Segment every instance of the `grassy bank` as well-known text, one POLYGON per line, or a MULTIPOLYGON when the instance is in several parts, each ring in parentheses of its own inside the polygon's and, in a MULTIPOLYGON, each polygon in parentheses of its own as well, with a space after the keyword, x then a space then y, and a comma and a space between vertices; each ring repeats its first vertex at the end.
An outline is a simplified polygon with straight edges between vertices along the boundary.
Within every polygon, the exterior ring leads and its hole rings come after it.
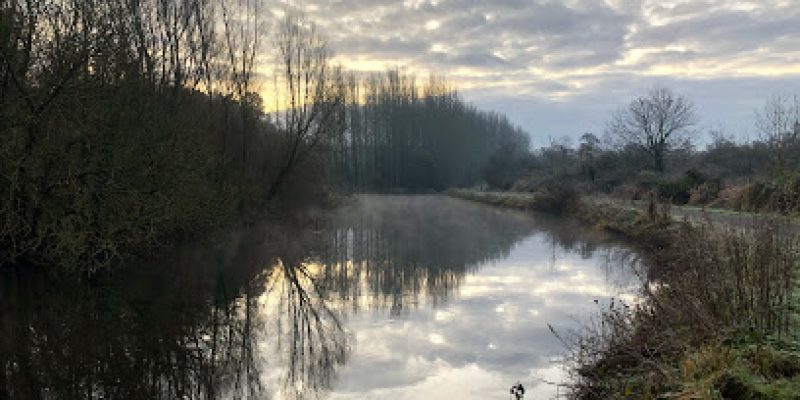
MULTIPOLYGON (((643 247, 643 256, 647 261, 646 279, 638 304, 613 303, 592 323, 580 331, 559 334, 570 349, 568 360, 572 374, 571 398, 581 399, 635 398, 726 399, 800 399, 800 338, 798 334, 798 270, 800 266, 800 242, 797 237, 786 234, 773 220, 747 230, 678 223, 670 220, 668 210, 654 204, 645 212, 565 199, 564 212, 590 225, 620 233, 643 247)), ((539 203, 542 194, 482 193, 455 191, 451 195, 484 203, 526 210, 548 211, 539 203)))
POLYGON ((670 223, 668 205, 655 206, 647 212, 642 212, 632 209, 603 204, 596 204, 582 200, 580 195, 575 191, 568 188, 558 188, 543 192, 525 193, 503 192, 486 192, 458 189, 451 190, 446 193, 452 196, 495 206, 514 209, 522 211, 531 211, 547 213, 572 217, 586 224, 595 228, 609 231, 650 247, 658 247, 667 241, 671 231, 676 229, 678 225, 670 223))
POLYGON ((526 211, 535 211, 552 213, 560 215, 574 211, 577 207, 580 201, 580 196, 575 190, 567 186, 558 186, 532 193, 500 192, 488 192, 460 189, 451 189, 446 193, 452 196, 501 207, 509 208, 526 211))

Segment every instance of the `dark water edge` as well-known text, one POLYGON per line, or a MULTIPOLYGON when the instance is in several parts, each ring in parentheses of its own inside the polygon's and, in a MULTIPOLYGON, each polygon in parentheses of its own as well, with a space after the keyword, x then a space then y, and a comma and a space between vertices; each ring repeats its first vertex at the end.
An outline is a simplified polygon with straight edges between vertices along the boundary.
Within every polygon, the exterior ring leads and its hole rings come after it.
MULTIPOLYGON (((612 253, 624 254, 628 251, 611 238, 565 221, 541 216, 535 217, 438 196, 388 196, 360 195, 336 211, 302 219, 301 223, 268 224, 233 233, 213 244, 185 245, 155 260, 135 261, 107 276, 89 280, 19 269, 5 269, 0 278, 0 398, 26 399, 118 398, 122 399, 187 398, 305 398, 344 393, 356 398, 366 384, 354 381, 347 364, 359 365, 358 324, 384 325, 399 320, 410 322, 432 310, 447 310, 448 303, 459 300, 459 288, 487 266, 500 267, 506 259, 524 263, 533 256, 515 255, 520 247, 548 259, 562 253, 577 260, 600 260, 612 253)), ((451 352, 466 354, 472 350, 455 346, 451 352)), ((474 312, 487 302, 477 301, 474 312)), ((435 344, 436 333, 427 333, 435 344)), ((529 351, 521 345, 515 352, 529 351)))

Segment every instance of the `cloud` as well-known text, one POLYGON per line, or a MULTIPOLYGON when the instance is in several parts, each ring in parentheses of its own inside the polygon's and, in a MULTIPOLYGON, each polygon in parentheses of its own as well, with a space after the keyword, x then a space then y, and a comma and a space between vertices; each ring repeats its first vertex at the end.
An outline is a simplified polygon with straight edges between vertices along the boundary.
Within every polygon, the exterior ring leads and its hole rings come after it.
MULTIPOLYGON (((410 71, 448 74, 477 104, 491 104, 495 110, 507 113, 537 138, 555 134, 579 135, 582 130, 600 130, 593 110, 598 108, 611 109, 660 82, 676 82, 691 88, 722 89, 726 95, 737 93, 726 103, 713 93, 700 93, 696 103, 715 102, 704 122, 752 113, 740 107, 763 101, 765 88, 773 88, 776 80, 793 86, 800 76, 800 2, 788 0, 743 1, 739 0, 567 0, 563 1, 497 0, 489 2, 478 0, 305 0, 302 7, 327 35, 339 61, 351 68, 372 71, 400 65, 410 71), (572 109, 576 117, 588 116, 592 122, 558 116, 572 109), (563 109, 550 118, 548 110, 563 109), (744 87, 758 90, 747 92, 735 91, 744 87), (532 107, 521 111, 520 103, 532 107), (725 82, 730 89, 716 83, 725 82)), ((751 122, 736 117, 734 125, 739 131, 747 130, 751 122)), ((271 0, 273 8, 286 7, 281 0, 271 0)))

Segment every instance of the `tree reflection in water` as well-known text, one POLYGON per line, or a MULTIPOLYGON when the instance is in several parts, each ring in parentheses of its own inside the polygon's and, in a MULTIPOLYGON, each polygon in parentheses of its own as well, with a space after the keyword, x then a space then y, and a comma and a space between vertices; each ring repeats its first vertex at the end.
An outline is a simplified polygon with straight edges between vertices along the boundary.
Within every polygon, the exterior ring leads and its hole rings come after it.
POLYGON ((334 380, 337 367, 345 363, 349 352, 349 338, 339 316, 320 295, 314 278, 307 265, 300 263, 286 263, 282 260, 278 260, 270 275, 267 294, 263 297, 264 315, 270 329, 274 330, 272 340, 267 339, 262 341, 273 346, 272 356, 279 356, 277 369, 282 371, 281 397, 300 398, 318 394, 330 387, 334 380))
POLYGON ((355 339, 346 327, 346 315, 366 310, 381 311, 394 315, 407 313, 421 304, 437 307, 450 299, 466 276, 483 264, 507 256, 517 243, 544 228, 555 243, 590 256, 595 249, 565 224, 437 196, 362 196, 335 214, 304 222, 231 234, 225 243, 176 249, 171 256, 152 263, 139 263, 92 282, 8 269, 0 277, 0 398, 23 399, 203 399, 294 398, 315 397, 332 387, 338 369, 347 362, 355 339))
POLYGON ((241 302, 225 302, 225 285, 219 285, 210 297, 192 297, 190 291, 181 289, 159 293, 133 293, 116 286, 93 287, 63 279, 57 284, 48 281, 34 291, 23 293, 38 283, 39 277, 24 276, 11 288, 4 284, 0 322, 3 328, 0 354, 4 383, 1 397, 25 399, 122 398, 144 399, 173 398, 215 398, 224 392, 235 398, 253 397, 258 389, 253 353, 252 294, 247 287, 241 291, 241 302))
POLYGON ((531 218, 522 214, 436 196, 360 196, 357 202, 345 208, 334 218, 330 231, 324 238, 325 245, 320 251, 317 261, 322 265, 317 277, 327 297, 347 305, 352 313, 364 308, 375 310, 387 310, 393 315, 405 313, 425 301, 435 308, 446 302, 467 274, 474 271, 484 262, 507 257, 514 245, 534 232, 537 226, 531 218))
POLYGON ((347 347, 344 326, 305 279, 302 265, 282 263, 274 250, 284 235, 261 231, 246 238, 237 238, 235 245, 210 249, 194 248, 181 251, 167 262, 136 267, 92 282, 79 281, 76 277, 50 276, 21 269, 1 271, 0 282, 0 399, 230 399, 269 398, 282 391, 287 398, 302 393, 320 392, 330 385, 336 367, 346 360, 347 347), (268 345, 276 340, 286 352, 280 352, 268 345), (270 304, 263 299, 280 297, 280 303, 270 304), (282 372, 272 380, 268 370, 277 370, 282 372), (281 315, 277 321, 270 320, 267 315, 281 315))

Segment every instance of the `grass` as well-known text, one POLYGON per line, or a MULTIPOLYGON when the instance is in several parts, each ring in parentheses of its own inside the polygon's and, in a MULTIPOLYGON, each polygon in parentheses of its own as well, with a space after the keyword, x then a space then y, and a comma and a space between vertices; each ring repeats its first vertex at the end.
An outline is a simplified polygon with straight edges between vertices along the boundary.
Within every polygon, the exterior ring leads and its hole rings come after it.
POLYGON ((730 344, 704 347, 686 356, 681 362, 681 370, 682 390, 674 395, 679 398, 791 399, 800 398, 800 381, 797 377, 800 370, 800 353, 795 343, 778 340, 767 340, 761 341, 747 340, 734 345, 730 344))
POLYGON ((657 207, 649 216, 637 209, 609 204, 597 204, 586 201, 582 201, 576 192, 565 190, 560 193, 562 197, 558 197, 552 192, 548 193, 538 192, 529 193, 513 192, 490 192, 458 189, 447 191, 449 195, 460 198, 500 207, 515 209, 523 211, 536 211, 571 216, 596 229, 610 231, 629 238, 641 244, 647 244, 651 246, 657 246, 664 240, 666 231, 673 228, 669 223, 669 206, 657 207))
POLYGON ((546 212, 560 215, 570 213, 579 208, 580 197, 576 190, 567 185, 555 185, 545 190, 541 190, 533 193, 515 192, 488 192, 458 189, 449 190, 447 193, 452 196, 496 206, 521 210, 526 211, 533 211, 546 212))

